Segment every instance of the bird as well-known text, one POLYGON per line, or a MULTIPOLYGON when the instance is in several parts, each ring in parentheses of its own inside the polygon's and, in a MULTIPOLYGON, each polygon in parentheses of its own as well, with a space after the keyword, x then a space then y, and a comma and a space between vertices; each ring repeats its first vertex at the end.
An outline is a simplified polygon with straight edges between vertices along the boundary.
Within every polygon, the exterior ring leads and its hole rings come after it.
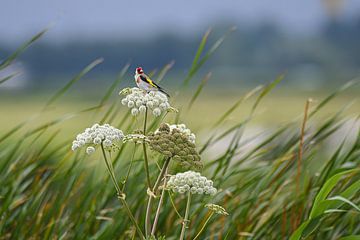
POLYGON ((153 91, 159 91, 166 95, 168 97, 170 97, 170 95, 161 87, 149 78, 144 72, 142 68, 143 67, 137 67, 135 71, 135 77, 134 75, 135 81, 136 83, 139 88, 146 91, 146 92, 153 91))

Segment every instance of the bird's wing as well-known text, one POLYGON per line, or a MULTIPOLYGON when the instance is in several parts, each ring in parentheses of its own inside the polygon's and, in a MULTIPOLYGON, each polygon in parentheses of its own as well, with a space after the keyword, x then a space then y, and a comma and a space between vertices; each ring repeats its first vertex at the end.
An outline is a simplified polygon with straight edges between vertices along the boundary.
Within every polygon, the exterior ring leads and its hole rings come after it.
POLYGON ((140 75, 140 79, 145 82, 151 85, 153 85, 153 81, 151 79, 144 75, 140 75))
POLYGON ((144 74, 142 75, 140 75, 140 79, 145 82, 149 84, 153 87, 164 93, 166 96, 170 97, 170 95, 169 94, 165 92, 165 90, 154 82, 147 76, 144 74))
POLYGON ((157 88, 161 88, 159 86, 148 77, 143 75, 140 75, 140 79, 145 82, 146 82, 152 86, 157 88))

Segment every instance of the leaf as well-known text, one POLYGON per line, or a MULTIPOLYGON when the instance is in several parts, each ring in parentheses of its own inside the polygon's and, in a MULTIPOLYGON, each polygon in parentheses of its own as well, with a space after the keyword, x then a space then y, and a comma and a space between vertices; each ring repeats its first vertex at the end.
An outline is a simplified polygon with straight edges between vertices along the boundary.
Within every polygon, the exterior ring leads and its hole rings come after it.
POLYGON ((17 73, 14 73, 7 76, 1 79, 0 80, 0 84, 2 84, 14 77, 18 75, 19 75, 18 71, 17 73))
POLYGON ((115 80, 111 85, 101 100, 99 104, 99 106, 105 105, 103 104, 109 99, 111 95, 115 90, 116 88, 122 80, 124 76, 128 70, 130 66, 130 64, 126 64, 121 71, 118 76, 115 80))
POLYGON ((263 88, 263 90, 260 94, 252 108, 252 113, 253 113, 258 105, 262 99, 263 98, 278 84, 284 79, 285 75, 286 74, 281 74, 272 82, 263 88))
MULTIPOLYGON (((309 224, 316 227, 317 225, 313 222, 319 221, 328 208, 330 213, 334 211, 333 207, 330 208, 331 202, 335 200, 340 200, 347 203, 351 205, 351 206, 356 205, 348 202, 350 201, 344 197, 353 192, 347 189, 353 190, 359 186, 357 182, 353 184, 342 193, 342 196, 336 196, 332 201, 332 198, 326 199, 328 195, 333 189, 344 175, 355 173, 360 171, 360 169, 350 169, 352 170, 347 170, 336 174, 328 179, 317 194, 309 216, 309 219, 302 223, 295 232, 291 235, 290 240, 296 240, 301 239, 305 230, 309 224)), ((308 229, 307 232, 314 232, 315 228, 310 231, 308 229)))
POLYGON ((190 110, 193 104, 196 100, 204 87, 210 78, 212 74, 211 73, 210 71, 202 80, 194 94, 191 99, 188 106, 188 110, 190 110))
POLYGON ((304 229, 301 234, 301 238, 304 239, 305 239, 310 236, 310 235, 314 233, 314 232, 320 225, 323 218, 323 215, 320 215, 313 219, 310 219, 310 220, 304 229))
POLYGON ((204 49, 204 47, 207 41, 208 37, 210 33, 210 30, 207 31, 204 36, 200 44, 196 54, 189 72, 183 83, 183 87, 187 86, 191 79, 196 73, 215 52, 221 45, 229 34, 233 32, 236 28, 232 27, 229 31, 215 42, 205 54, 200 60, 200 58, 204 49))
POLYGON ((251 90, 242 97, 229 108, 219 119, 214 125, 213 128, 217 127, 218 126, 233 112, 240 106, 242 102, 246 100, 252 96, 264 87, 260 85, 251 90))
POLYGON ((302 223, 295 232, 291 235, 290 240, 296 240, 303 239, 301 238, 305 235, 307 236, 311 234, 315 229, 317 227, 322 216, 319 216, 313 219, 309 219, 302 223))
POLYGON ((4 69, 13 63, 14 60, 21 54, 33 43, 39 39, 47 30, 48 29, 45 29, 34 36, 27 42, 25 43, 21 46, 12 54, 6 59, 2 62, 0 64, 0 70, 2 70, 4 69))
POLYGON ((310 220, 308 220, 304 222, 295 230, 295 232, 291 235, 290 240, 299 240, 301 237, 302 233, 307 226, 309 224, 310 220))
POLYGON ((159 83, 161 82, 167 73, 173 66, 175 63, 175 61, 171 61, 170 63, 166 64, 160 72, 158 77, 157 78, 156 82, 159 83))
POLYGON ((332 197, 326 200, 331 201, 341 201, 348 204, 354 208, 358 211, 360 212, 360 208, 354 203, 346 198, 341 196, 336 196, 332 197))
POLYGON ((74 84, 78 81, 85 75, 95 67, 99 64, 103 62, 103 59, 101 58, 99 59, 97 59, 84 68, 83 70, 72 79, 61 89, 53 96, 50 99, 46 104, 44 108, 44 110, 46 109, 54 102, 59 98, 74 84))
POLYGON ((344 91, 354 86, 359 83, 359 77, 356 78, 348 82, 339 89, 338 89, 332 93, 318 104, 316 108, 309 114, 309 118, 310 118, 314 115, 329 102, 339 94, 344 91))
POLYGON ((0 140, 0 144, 2 142, 12 135, 20 129, 25 125, 27 121, 23 122, 17 125, 13 128, 7 132, 2 136, 1 136, 0 140))
POLYGON ((207 41, 209 36, 211 32, 211 29, 208 29, 205 33, 200 43, 194 58, 190 69, 190 72, 194 71, 194 69, 195 69, 201 56, 207 41))
POLYGON ((328 195, 344 175, 357 172, 360 170, 358 169, 352 169, 350 170, 344 171, 337 174, 328 179, 318 193, 316 197, 311 211, 309 217, 310 219, 315 217, 321 214, 325 211, 326 203, 322 204, 322 201, 324 201, 328 195))

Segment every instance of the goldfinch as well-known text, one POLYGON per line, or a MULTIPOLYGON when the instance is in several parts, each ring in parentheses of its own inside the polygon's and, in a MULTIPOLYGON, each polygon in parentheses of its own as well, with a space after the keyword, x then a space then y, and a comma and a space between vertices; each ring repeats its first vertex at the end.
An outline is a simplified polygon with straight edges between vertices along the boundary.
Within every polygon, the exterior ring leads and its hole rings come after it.
POLYGON ((164 89, 163 89, 159 86, 146 75, 141 67, 137 67, 135 71, 135 77, 134 75, 135 81, 136 83, 139 88, 148 92, 149 91, 159 91, 163 93, 168 97, 170 97, 171 96, 167 93, 166 93, 164 89))

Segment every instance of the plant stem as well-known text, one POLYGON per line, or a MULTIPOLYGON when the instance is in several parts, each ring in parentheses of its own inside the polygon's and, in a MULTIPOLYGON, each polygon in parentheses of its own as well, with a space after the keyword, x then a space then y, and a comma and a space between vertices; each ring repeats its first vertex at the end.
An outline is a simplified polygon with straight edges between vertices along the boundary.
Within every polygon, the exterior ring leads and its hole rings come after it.
POLYGON ((301 168, 303 153, 304 137, 305 133, 305 129, 308 116, 308 113, 310 102, 313 100, 309 99, 306 102, 305 106, 303 122, 302 122, 300 138, 299 145, 299 149, 297 165, 296 185, 296 187, 297 194, 299 194, 300 179, 301 173, 301 168))
POLYGON ((134 149, 130 163, 127 173, 127 174, 123 182, 122 191, 123 193, 125 190, 126 184, 129 176, 130 174, 130 173, 133 163, 136 150, 136 143, 134 143, 134 149))
POLYGON ((210 219, 214 214, 214 212, 211 212, 211 213, 208 217, 200 230, 197 234, 197 235, 192 239, 195 240, 198 238, 205 228, 205 227, 209 221, 210 219))
POLYGON ((102 142, 101 145, 102 152, 107 169, 111 177, 113 183, 115 187, 117 192, 118 198, 124 207, 127 213, 127 214, 134 225, 137 231, 139 236, 143 239, 145 239, 145 238, 130 209, 125 199, 125 195, 121 190, 116 180, 114 172, 113 173, 112 168, 113 170, 111 162, 108 161, 104 148, 102 142))
MULTIPOLYGON (((147 180, 147 184, 149 189, 151 188, 151 184, 149 171, 149 167, 147 153, 145 140, 144 139, 142 146, 143 144, 144 159, 144 163, 146 174, 147 180)), ((147 126, 147 122, 148 108, 146 107, 145 115, 144 120, 143 134, 146 135, 147 126)))
POLYGON ((173 208, 175 212, 179 218, 182 218, 181 214, 179 212, 176 207, 170 192, 168 192, 169 198, 173 208))
POLYGON ((148 238, 149 235, 149 231, 151 227, 150 218, 150 214, 152 202, 152 196, 149 195, 148 202, 146 210, 145 223, 145 233, 148 238))
POLYGON ((190 191, 188 192, 186 208, 185 213, 184 219, 182 225, 181 233, 180 236, 180 240, 183 240, 185 236, 185 232, 187 225, 187 224, 189 221, 188 216, 189 218, 189 213, 191 201, 191 193, 190 191))
POLYGON ((152 190, 155 193, 160 185, 161 181, 165 174, 166 171, 167 173, 167 169, 169 165, 170 161, 171 158, 169 156, 165 161, 165 162, 157 179, 152 190))
MULTIPOLYGON (((303 152, 304 138, 306 125, 308 117, 308 113, 311 101, 313 100, 309 99, 306 102, 304 112, 304 116, 301 128, 301 132, 299 145, 299 149, 297 165, 296 184, 296 196, 299 197, 300 193, 300 184, 301 170, 302 164, 303 152)), ((298 226, 301 219, 302 213, 301 207, 299 207, 299 212, 295 215, 297 216, 295 219, 295 228, 298 226)))
MULTIPOLYGON (((146 211, 145 224, 145 232, 147 237, 149 233, 150 228, 151 230, 150 215, 151 215, 152 199, 153 198, 150 194, 149 197, 146 211)), ((170 157, 166 159, 164 164, 158 177, 151 192, 155 194, 159 186, 161 181, 165 174, 169 165, 171 157, 170 159, 170 157)))
MULTIPOLYGON (((147 153, 145 140, 144 139, 142 146, 143 146, 144 160, 144 164, 146 175, 147 181, 147 185, 149 191, 151 188, 151 183, 149 171, 149 167, 147 153)), ((148 210, 149 212, 148 208, 146 211, 145 226, 145 233, 146 237, 148 237, 150 228, 151 228, 150 223, 150 216, 148 216, 148 210)), ((144 119, 143 134, 146 135, 147 125, 147 121, 148 109, 146 106, 146 109, 144 119)))
MULTIPOLYGON (((165 188, 163 188, 162 191, 160 199, 158 205, 156 213, 153 224, 152 228, 151 235, 155 235, 157 225, 160 214, 160 212, 162 205, 165 193, 165 188)), ((164 178, 164 186, 166 186, 166 178, 164 178)), ((167 170, 166 168, 165 175, 167 174, 167 170)))

